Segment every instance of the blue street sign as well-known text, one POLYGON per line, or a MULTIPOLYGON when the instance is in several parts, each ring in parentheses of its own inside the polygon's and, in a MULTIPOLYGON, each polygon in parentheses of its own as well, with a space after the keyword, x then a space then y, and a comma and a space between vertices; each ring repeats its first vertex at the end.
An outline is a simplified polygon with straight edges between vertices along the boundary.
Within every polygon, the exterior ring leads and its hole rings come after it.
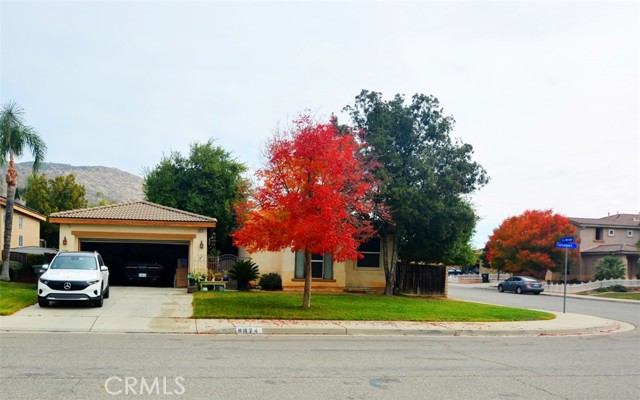
POLYGON ((560 238, 560 243, 572 243, 574 242, 574 238, 572 237, 562 237, 564 238, 560 238))
POLYGON ((577 243, 567 243, 557 242, 556 244, 556 248, 561 248, 574 249, 578 248, 577 243))

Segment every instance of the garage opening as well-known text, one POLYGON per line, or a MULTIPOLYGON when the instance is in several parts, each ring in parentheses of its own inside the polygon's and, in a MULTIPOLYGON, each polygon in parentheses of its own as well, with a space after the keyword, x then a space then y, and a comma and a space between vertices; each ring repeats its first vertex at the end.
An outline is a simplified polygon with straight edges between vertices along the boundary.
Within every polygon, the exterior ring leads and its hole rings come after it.
POLYGON ((174 287, 174 277, 178 264, 183 266, 187 263, 189 251, 189 242, 169 241, 121 241, 89 239, 85 239, 80 241, 80 250, 85 251, 98 251, 109 268, 111 285, 174 287), (134 271, 135 266, 141 268, 139 271, 134 271), (156 269, 159 264, 160 270, 156 269))

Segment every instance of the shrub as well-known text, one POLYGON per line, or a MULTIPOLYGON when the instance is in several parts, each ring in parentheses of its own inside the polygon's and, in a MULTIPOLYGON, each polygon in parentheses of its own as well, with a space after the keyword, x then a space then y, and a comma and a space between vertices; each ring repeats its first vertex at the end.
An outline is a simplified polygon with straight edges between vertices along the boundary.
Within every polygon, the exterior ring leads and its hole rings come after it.
POLYGON ((612 285, 614 286, 610 286, 607 288, 609 291, 616 292, 628 292, 628 291, 627 287, 620 285, 612 285))
POLYGON ((598 293, 603 293, 608 291, 608 288, 602 287, 595 289, 594 291, 598 293))
POLYGON ((258 279, 260 276, 258 267, 255 263, 250 260, 239 260, 234 263, 232 267, 229 271, 229 278, 238 281, 238 290, 248 290, 248 286, 249 282, 258 279))
POLYGON ((277 273, 270 273, 262 275, 260 282, 261 289, 266 290, 283 290, 282 284, 282 280, 281 276, 277 273))
POLYGON ((20 271, 22 268, 22 263, 15 261, 9 261, 9 270, 10 280, 15 282, 16 281, 17 281, 20 275, 20 271))
POLYGON ((618 258, 614 256, 606 256, 596 261, 595 268, 596 272, 595 277, 597 280, 620 279, 626 277, 626 270, 624 262, 618 258))

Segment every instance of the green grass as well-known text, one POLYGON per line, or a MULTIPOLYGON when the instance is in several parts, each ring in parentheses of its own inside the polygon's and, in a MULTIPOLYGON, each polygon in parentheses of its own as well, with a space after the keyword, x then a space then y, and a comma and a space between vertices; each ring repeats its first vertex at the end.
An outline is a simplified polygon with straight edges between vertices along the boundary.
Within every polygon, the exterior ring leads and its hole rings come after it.
POLYGON ((302 293, 274 292, 236 292, 232 291, 220 292, 210 291, 194 293, 193 305, 195 318, 246 319, 283 319, 316 320, 427 321, 492 322, 503 321, 544 320, 555 318, 553 314, 529 310, 442 299, 398 296, 339 294, 311 293, 311 309, 302 308, 302 293))
POLYGON ((10 315, 20 310, 37 302, 36 285, 34 284, 24 283, 6 282, 0 281, 0 315, 10 315))
POLYGON ((592 296, 612 298, 619 299, 636 300, 640 301, 640 292, 628 292, 624 293, 620 292, 606 292, 602 293, 597 293, 589 294, 592 296))

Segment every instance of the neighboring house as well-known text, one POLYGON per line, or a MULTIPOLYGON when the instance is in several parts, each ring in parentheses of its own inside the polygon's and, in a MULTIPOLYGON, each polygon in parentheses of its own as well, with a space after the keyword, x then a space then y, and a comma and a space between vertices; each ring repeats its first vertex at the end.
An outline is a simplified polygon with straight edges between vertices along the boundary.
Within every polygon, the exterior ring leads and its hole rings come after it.
MULTIPOLYGON (((38 212, 18 203, 14 203, 11 244, 11 248, 31 246, 40 246, 40 222, 46 221, 46 217, 38 212)), ((5 214, 6 212, 6 197, 0 196, 0 206, 2 209, 2 216, 0 222, 0 250, 4 245, 5 214)))
MULTIPOLYGON (((385 278, 380 238, 374 238, 360 246, 359 251, 364 257, 357 260, 342 262, 334 262, 329 254, 312 256, 312 289, 327 291, 369 291, 382 292, 385 287, 385 278)), ((241 258, 250 258, 258 265, 260 274, 275 272, 281 275, 284 290, 303 290, 305 274, 304 261, 304 253, 285 250, 278 252, 265 252, 249 253, 243 248, 239 248, 239 254, 241 258)))
POLYGON ((580 245, 579 249, 581 258, 579 265, 572 267, 568 278, 575 278, 581 280, 592 280, 596 272, 594 266, 597 261, 605 256, 616 256, 625 263, 628 279, 637 278, 640 271, 638 262, 640 253, 636 244, 640 241, 640 214, 616 214, 597 219, 591 218, 570 218, 571 223, 577 228, 580 245))
MULTIPOLYGON (((207 272, 207 252, 208 230, 215 229, 217 219, 145 201, 137 201, 90 208, 58 212, 49 215, 49 222, 60 224, 60 251, 98 251, 110 270, 110 281, 115 284, 127 284, 126 263, 156 263, 162 266, 159 285, 166 286, 187 287, 187 272, 207 272)), ((146 274, 140 273, 139 278, 145 278, 146 274)))

